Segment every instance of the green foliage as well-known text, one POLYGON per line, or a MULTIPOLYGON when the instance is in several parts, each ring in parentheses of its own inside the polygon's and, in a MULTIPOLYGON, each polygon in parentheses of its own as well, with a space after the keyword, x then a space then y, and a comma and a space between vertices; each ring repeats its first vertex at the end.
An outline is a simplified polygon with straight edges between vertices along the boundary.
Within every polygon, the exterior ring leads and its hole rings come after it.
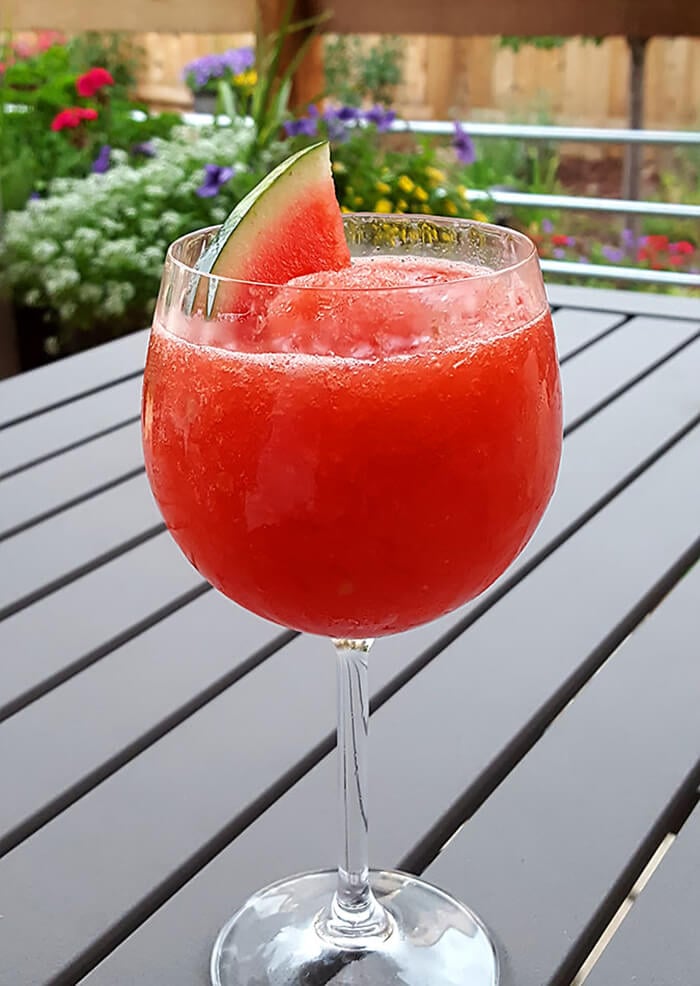
POLYGON ((131 35, 116 32, 106 33, 88 31, 73 37, 67 44, 71 68, 78 74, 84 71, 86 67, 99 66, 106 68, 112 75, 115 81, 114 96, 125 96, 134 88, 139 71, 143 65, 145 54, 143 49, 136 43, 131 35))
POLYGON ((78 74, 72 66, 69 49, 63 45, 55 45, 34 56, 10 62, 2 76, 2 94, 4 102, 35 107, 48 111, 56 111, 75 102, 75 79, 78 74))
POLYGON ((392 104, 396 88, 402 81, 402 69, 404 53, 403 41, 399 37, 385 36, 368 48, 359 35, 340 35, 326 39, 324 51, 324 59, 327 89, 325 94, 346 105, 358 106, 365 102, 392 104))
POLYGON ((534 47, 540 50, 552 50, 557 49, 563 46, 568 39, 563 36, 501 36, 499 43, 501 48, 505 48, 517 53, 525 46, 529 46, 534 47))
MULTIPOLYGON (((501 36, 499 40, 499 46, 510 50, 517 54, 523 47, 530 46, 540 50, 554 50, 562 47, 571 38, 564 36, 501 36)), ((585 43, 592 43, 596 45, 600 45, 604 39, 602 36, 581 36, 579 39, 585 43)))
MULTIPOLYGON (((680 146, 674 149, 670 164, 661 171, 659 182, 659 200, 667 202, 683 203, 689 205, 700 205, 700 146, 680 146)), ((676 240, 690 240, 700 245, 700 230, 698 221, 689 219, 670 219, 663 217, 646 217, 643 221, 644 232, 650 234, 665 234, 676 240)))

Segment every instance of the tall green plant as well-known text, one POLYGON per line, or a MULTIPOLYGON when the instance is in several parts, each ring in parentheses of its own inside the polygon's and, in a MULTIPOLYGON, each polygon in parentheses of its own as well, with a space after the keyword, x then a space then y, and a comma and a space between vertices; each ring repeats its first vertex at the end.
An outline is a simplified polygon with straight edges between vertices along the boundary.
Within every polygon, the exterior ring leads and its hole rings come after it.
POLYGON ((251 113, 256 128, 258 148, 265 149, 277 135, 288 109, 294 75, 307 53, 320 25, 331 16, 329 12, 292 22, 294 0, 288 0, 279 29, 266 35, 258 12, 256 35, 256 61, 258 81, 252 96, 251 113), (285 68, 281 70, 283 51, 287 39, 298 32, 306 32, 304 39, 285 68))

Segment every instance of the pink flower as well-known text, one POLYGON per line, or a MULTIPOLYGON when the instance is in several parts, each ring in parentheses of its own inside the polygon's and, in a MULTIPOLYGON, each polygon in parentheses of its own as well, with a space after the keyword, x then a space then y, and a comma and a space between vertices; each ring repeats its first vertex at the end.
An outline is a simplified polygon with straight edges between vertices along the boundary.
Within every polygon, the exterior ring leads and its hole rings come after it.
POLYGON ((84 121, 91 121, 97 119, 98 115, 96 109, 88 108, 79 107, 75 108, 68 108, 61 111, 53 118, 51 125, 51 131, 58 132, 67 128, 72 129, 77 128, 84 121))
POLYGON ((100 67, 94 67, 84 74, 78 77, 75 84, 78 95, 84 98, 89 98, 106 86, 110 86, 114 85, 114 80, 110 72, 104 68, 100 67))
POLYGON ((670 247, 672 253, 682 255, 689 255, 693 253, 695 248, 694 248, 693 244, 687 241, 677 241, 679 242, 672 243, 670 247))

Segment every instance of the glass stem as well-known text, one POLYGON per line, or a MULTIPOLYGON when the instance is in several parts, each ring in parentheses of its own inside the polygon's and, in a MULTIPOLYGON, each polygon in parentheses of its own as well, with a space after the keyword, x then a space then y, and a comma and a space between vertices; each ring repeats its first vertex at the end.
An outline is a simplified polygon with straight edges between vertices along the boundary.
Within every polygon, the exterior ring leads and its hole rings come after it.
POLYGON ((338 771, 341 832, 337 890, 323 921, 323 932, 341 947, 361 948, 364 942, 387 937, 391 930, 389 917, 372 892, 369 882, 367 796, 367 748, 369 713, 367 660, 372 640, 335 639, 333 643, 337 654, 338 734, 338 771))

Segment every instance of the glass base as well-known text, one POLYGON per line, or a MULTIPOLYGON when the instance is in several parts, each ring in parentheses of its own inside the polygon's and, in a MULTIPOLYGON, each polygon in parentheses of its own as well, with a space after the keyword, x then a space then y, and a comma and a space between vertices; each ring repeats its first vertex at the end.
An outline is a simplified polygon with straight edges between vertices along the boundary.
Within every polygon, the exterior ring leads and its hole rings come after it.
POLYGON ((351 948, 337 947, 322 930, 337 883, 336 871, 323 871, 285 879, 268 887, 251 897, 222 929, 215 944, 211 962, 212 986, 499 986, 498 959, 486 929, 472 912, 442 891, 410 875, 397 872, 371 872, 370 879, 374 895, 389 913, 389 932, 377 938, 363 939, 351 948))

